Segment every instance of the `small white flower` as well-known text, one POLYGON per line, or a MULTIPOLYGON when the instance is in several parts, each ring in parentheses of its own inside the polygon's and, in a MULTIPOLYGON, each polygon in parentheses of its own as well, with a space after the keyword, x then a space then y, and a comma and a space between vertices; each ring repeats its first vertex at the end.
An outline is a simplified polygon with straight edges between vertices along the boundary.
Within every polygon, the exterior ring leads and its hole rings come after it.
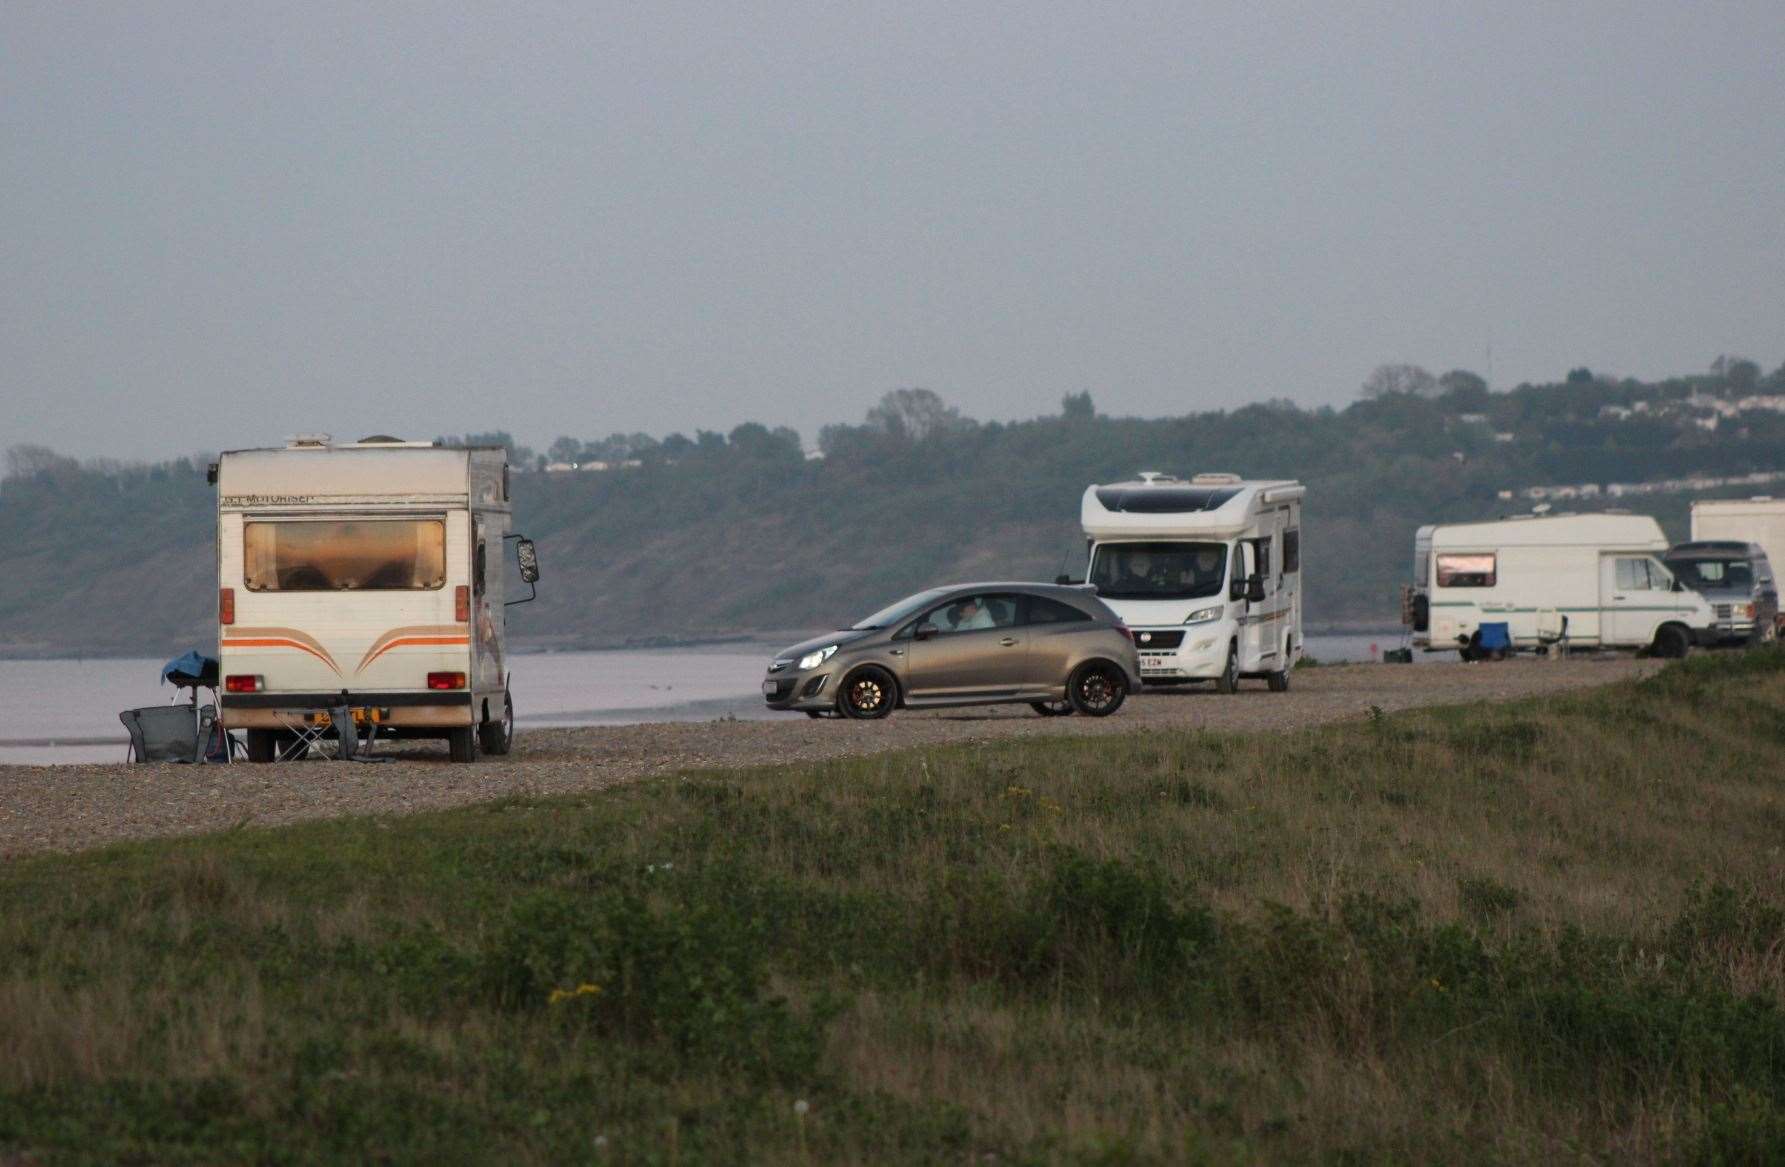
POLYGON ((803 1117, 809 1110, 809 1103, 804 1099, 800 1099, 795 1101, 793 1108, 796 1115, 803 1117))
POLYGON ((608 1140, 605 1135, 596 1135, 593 1141, 593 1145, 598 1149, 603 1149, 607 1146, 608 1140))

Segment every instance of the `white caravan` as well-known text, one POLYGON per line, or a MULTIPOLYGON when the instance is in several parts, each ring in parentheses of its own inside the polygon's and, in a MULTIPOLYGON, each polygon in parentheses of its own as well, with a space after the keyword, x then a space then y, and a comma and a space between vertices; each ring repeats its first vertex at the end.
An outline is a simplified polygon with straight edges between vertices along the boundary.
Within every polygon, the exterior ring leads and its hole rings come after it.
POLYGON ((1427 651, 1458 651, 1466 661, 1483 652, 1481 625, 1505 623, 1511 649, 1531 649, 1562 642, 1568 646, 1652 649, 1658 655, 1683 656, 1691 644, 1711 636, 1714 622, 1711 606, 1697 593, 1678 585, 1662 561, 1670 545, 1653 517, 1618 513, 1516 516, 1502 520, 1420 527, 1415 538, 1414 584, 1403 592, 1403 620, 1412 627, 1412 644, 1427 651))
POLYGON ((381 437, 335 446, 324 436, 296 438, 285 448, 227 452, 211 470, 218 489, 218 605, 221 719, 227 728, 246 730, 250 758, 265 762, 290 753, 303 731, 329 719, 329 710, 350 709, 356 723, 381 737, 445 737, 456 762, 509 751, 514 713, 508 695, 504 637, 504 540, 516 538, 522 578, 531 588, 539 573, 532 543, 511 534, 506 452, 499 448, 448 448, 381 437))
POLYGON ((1134 632, 1140 654, 1142 680, 1156 685, 1213 679, 1222 692, 1233 692, 1241 676, 1264 677, 1273 691, 1288 689, 1290 671, 1303 652, 1300 575, 1300 510, 1305 488, 1294 481, 1244 481, 1232 474, 1201 474, 1188 481, 1149 471, 1133 481, 1088 487, 1082 499, 1082 526, 1090 543, 1087 581, 1134 632))

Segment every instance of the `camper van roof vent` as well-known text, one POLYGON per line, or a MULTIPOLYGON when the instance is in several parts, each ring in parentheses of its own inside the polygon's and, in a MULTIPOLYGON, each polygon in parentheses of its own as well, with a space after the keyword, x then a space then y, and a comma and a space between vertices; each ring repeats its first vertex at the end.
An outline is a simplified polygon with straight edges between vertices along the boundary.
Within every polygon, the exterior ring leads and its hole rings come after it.
POLYGON ((287 449, 315 449, 328 447, 332 440, 331 435, 326 433, 307 433, 293 435, 287 439, 287 449))
POLYGON ((1198 473, 1192 480, 1193 484, 1204 485, 1232 485, 1240 483, 1242 480, 1239 475, 1231 473, 1198 473))

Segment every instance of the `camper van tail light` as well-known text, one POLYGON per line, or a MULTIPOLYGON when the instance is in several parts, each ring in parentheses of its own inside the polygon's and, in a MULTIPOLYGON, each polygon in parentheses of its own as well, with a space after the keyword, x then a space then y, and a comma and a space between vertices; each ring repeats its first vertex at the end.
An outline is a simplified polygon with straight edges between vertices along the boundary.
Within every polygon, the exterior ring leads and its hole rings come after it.
POLYGON ((232 625, 235 621, 235 593, 233 588, 225 587, 219 589, 219 623, 225 625, 232 625))
POLYGON ((462 689, 466 687, 466 674, 462 672, 430 672, 427 677, 428 689, 439 691, 446 691, 462 689))
POLYGON ((468 622, 470 618, 470 589, 468 585, 460 585, 455 588, 455 600, 454 619, 459 622, 468 622))
POLYGON ((254 693, 264 690, 264 682, 263 677, 256 675, 226 675, 224 687, 227 693, 254 693))

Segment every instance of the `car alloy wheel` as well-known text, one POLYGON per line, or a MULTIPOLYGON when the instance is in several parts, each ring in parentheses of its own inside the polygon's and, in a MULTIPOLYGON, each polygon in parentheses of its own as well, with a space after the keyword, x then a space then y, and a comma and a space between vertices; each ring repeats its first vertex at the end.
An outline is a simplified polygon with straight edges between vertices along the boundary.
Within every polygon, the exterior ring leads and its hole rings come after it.
POLYGON ((888 716, 897 701, 896 683, 890 674, 875 666, 866 666, 845 679, 840 695, 841 712, 852 719, 876 719, 888 716))

